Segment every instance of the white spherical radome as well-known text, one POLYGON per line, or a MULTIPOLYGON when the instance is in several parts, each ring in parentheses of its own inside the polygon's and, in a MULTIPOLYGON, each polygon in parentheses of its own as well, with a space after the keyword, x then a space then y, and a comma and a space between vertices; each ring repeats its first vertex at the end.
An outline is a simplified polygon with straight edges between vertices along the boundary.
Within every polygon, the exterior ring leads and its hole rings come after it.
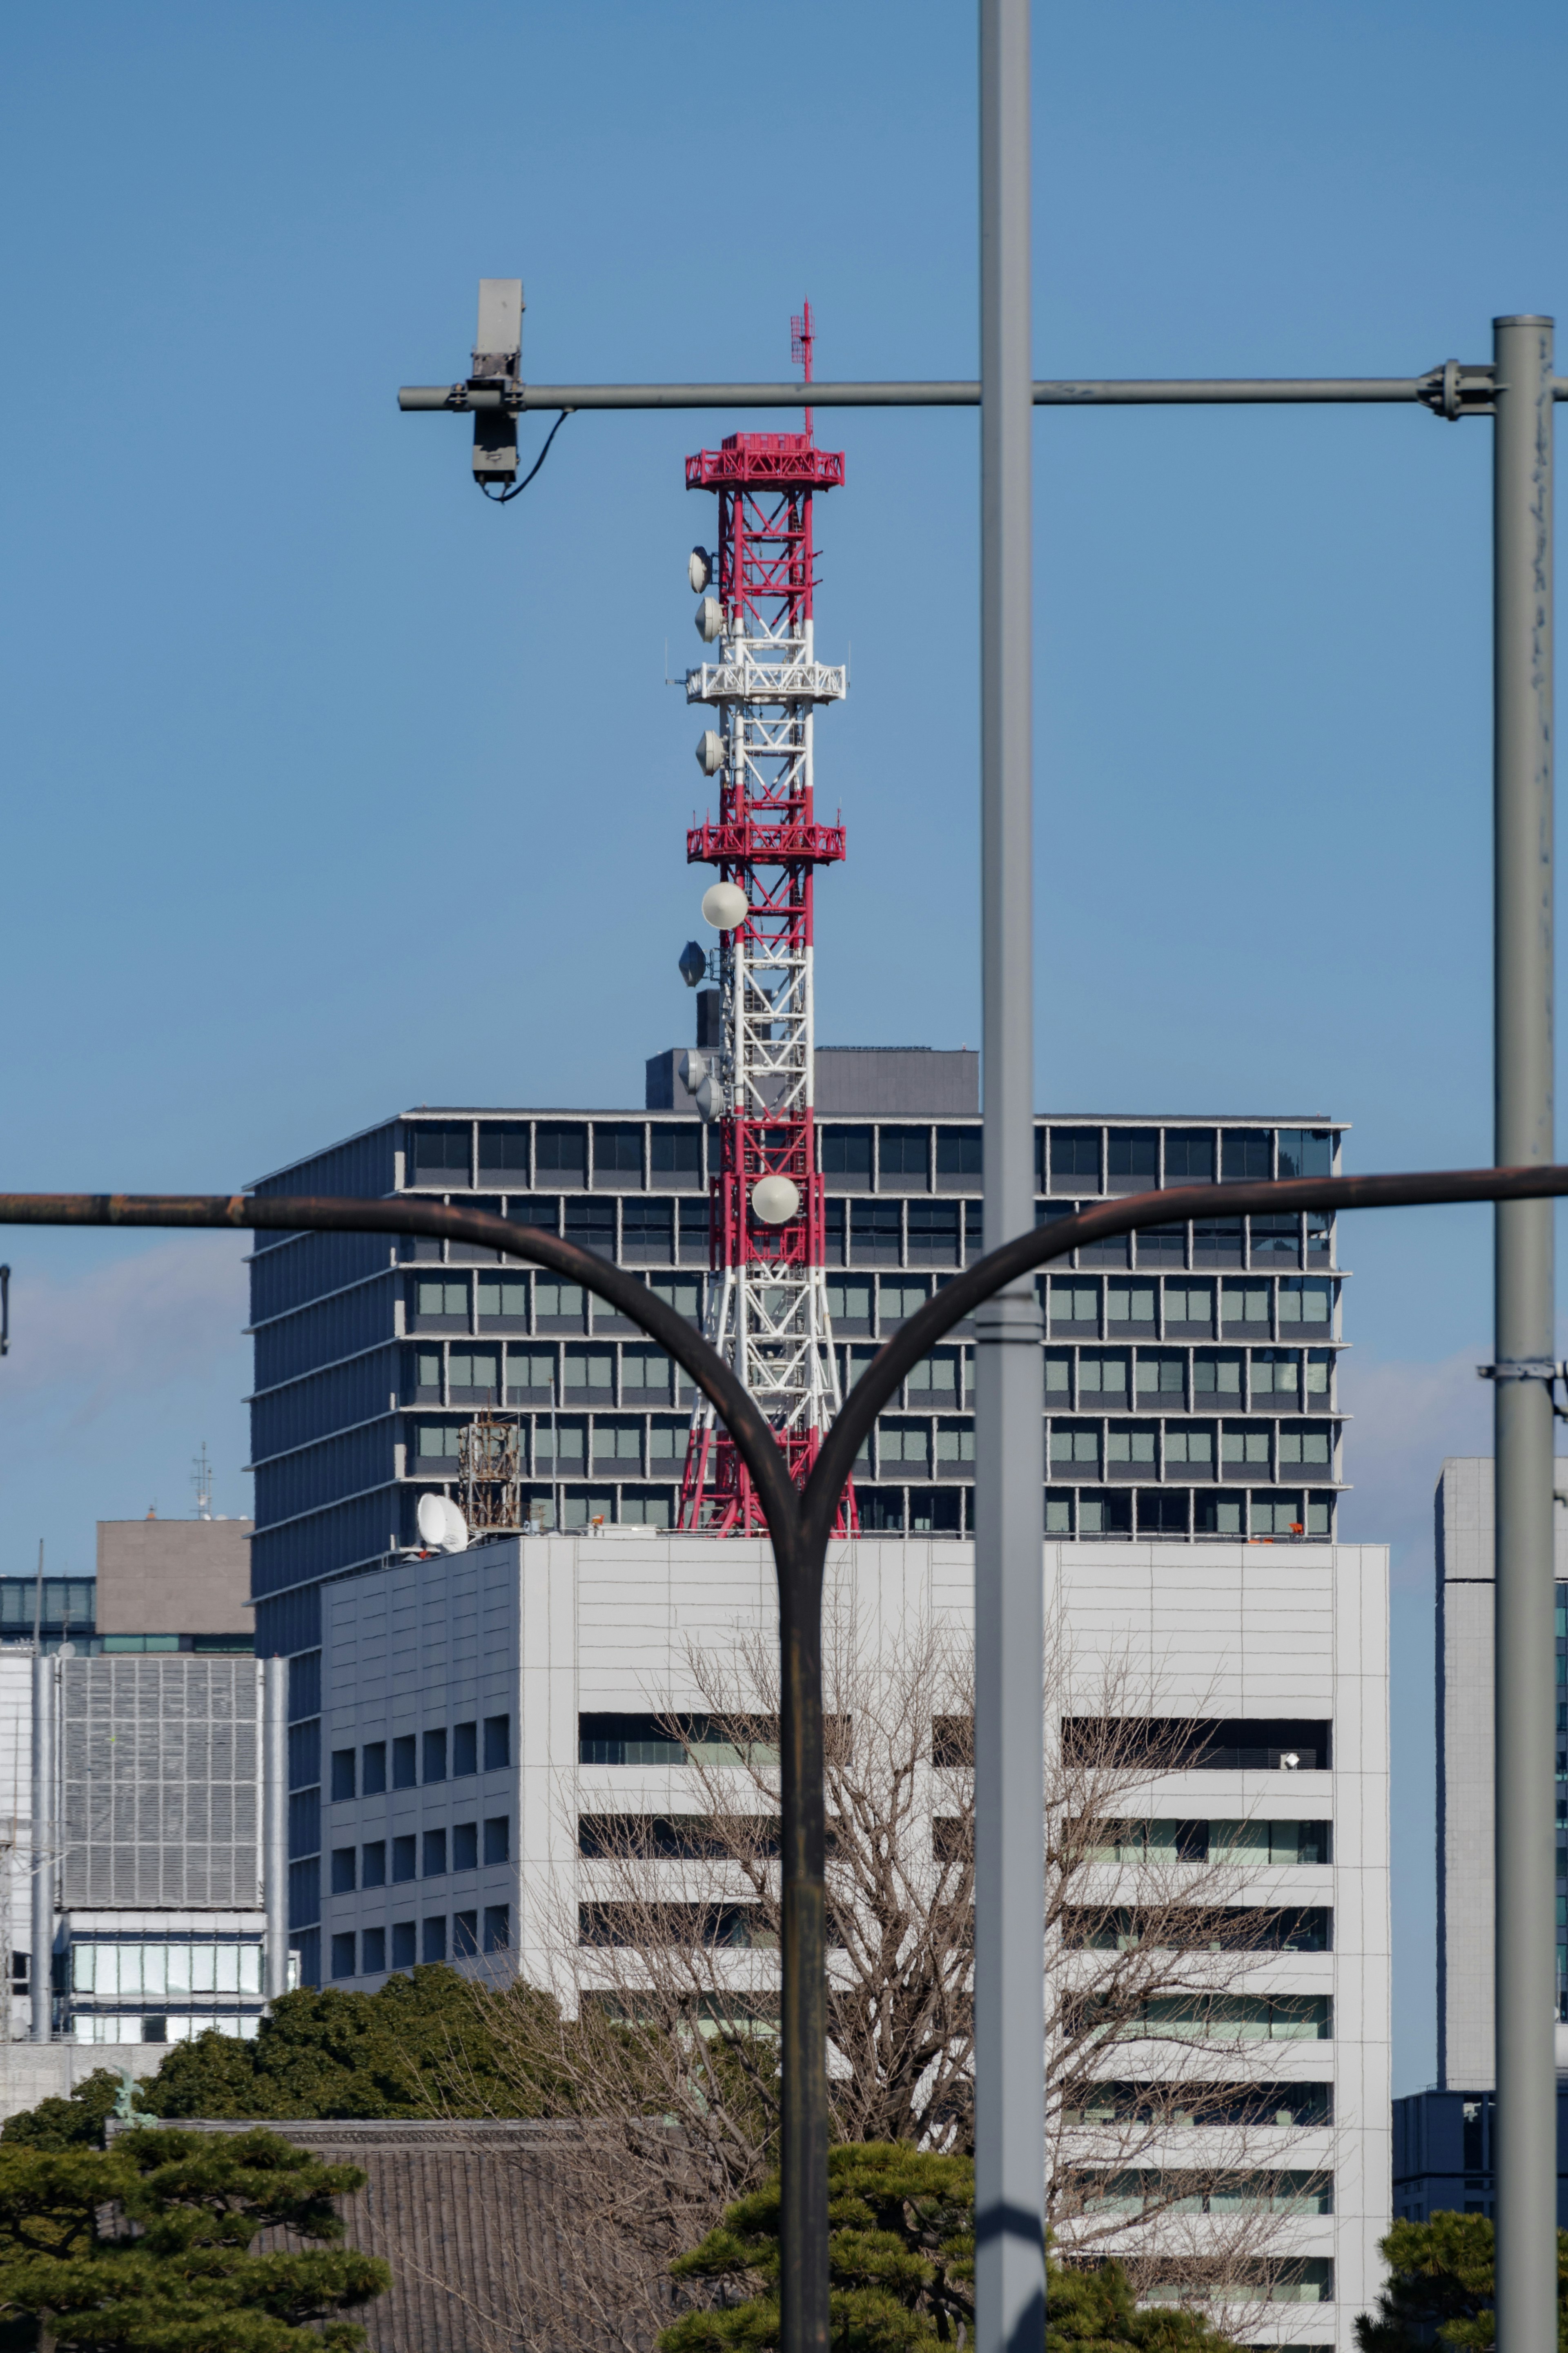
POLYGON ((701 902, 702 917, 713 929, 731 932, 744 920, 748 911, 748 904, 744 892, 733 882, 719 881, 709 888, 701 902))
POLYGON ((721 635, 724 624, 723 609, 718 599, 705 595, 698 605, 694 618, 698 632, 705 643, 712 644, 721 635))
POLYGON ((795 1216, 800 1207, 800 1192, 794 1181, 785 1176, 775 1175, 762 1178, 753 1188, 751 1198, 752 1209, 759 1219, 769 1225, 781 1225, 795 1216))

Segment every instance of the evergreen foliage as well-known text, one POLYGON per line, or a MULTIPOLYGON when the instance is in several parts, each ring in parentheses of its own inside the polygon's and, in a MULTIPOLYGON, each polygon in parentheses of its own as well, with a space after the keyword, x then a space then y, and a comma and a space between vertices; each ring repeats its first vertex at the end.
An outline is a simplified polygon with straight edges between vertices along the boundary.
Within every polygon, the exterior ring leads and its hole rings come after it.
POLYGON ((323 2164, 269 2133, 201 2135, 150 2126, 118 2135, 109 2151, 18 2145, 0 2148, 0 2306, 8 2318, 32 2316, 58 2348, 123 2348, 130 2353, 351 2353, 363 2343, 363 2330, 336 2316, 384 2292, 390 2275, 384 2263, 339 2245, 343 2231, 333 2199, 360 2187, 365 2178, 355 2168, 323 2164), (286 2232, 296 2244, 255 2254, 252 2243, 264 2231, 286 2232))
MULTIPOLYGON (((389 2118, 441 2116, 527 2116, 543 2113, 546 2102, 512 2056, 498 2070, 495 2034, 511 2005, 548 2005, 546 1997, 520 1987, 501 1996, 487 1992, 443 1964, 393 1976, 373 1994, 302 1989, 276 2000, 253 2042, 210 2031, 171 2048, 156 2075, 136 2084, 132 2105, 161 2119, 233 2119, 389 2118)), ((66 2098, 52 2098, 5 2122, 0 2141, 47 2149, 102 2145, 104 2118, 114 2109, 121 2080, 100 2069, 66 2098)))
MULTIPOLYGON (((1467 2353, 1489 2353, 1495 2341, 1493 2222, 1485 2217, 1439 2211, 1426 2222, 1398 2221, 1380 2244, 1391 2274, 1373 2313, 1358 2316, 1354 2328, 1361 2353, 1426 2353, 1433 2344, 1467 2348, 1467 2353)), ((1558 2232, 1558 2353, 1568 2353, 1568 2232, 1558 2232)))
MULTIPOLYGON (((830 2327, 833 2353, 928 2353, 928 2348, 973 2341, 973 2165, 968 2158, 931 2154, 901 2143, 844 2143, 829 2150, 830 2327)), ((730 2207, 722 2225, 670 2268, 676 2278, 720 2283, 732 2300, 725 2307, 689 2311, 658 2337, 659 2353, 772 2353, 779 2339, 779 2186, 776 2177, 763 2189, 730 2207)), ((1047 2346, 1053 2353, 1101 2353, 1101 2348, 1131 2348, 1146 2353, 1229 2353, 1229 2342, 1200 2316, 1175 2306, 1139 2309, 1119 2266, 1109 2262, 1087 2272, 1047 2263, 1047 2346)))

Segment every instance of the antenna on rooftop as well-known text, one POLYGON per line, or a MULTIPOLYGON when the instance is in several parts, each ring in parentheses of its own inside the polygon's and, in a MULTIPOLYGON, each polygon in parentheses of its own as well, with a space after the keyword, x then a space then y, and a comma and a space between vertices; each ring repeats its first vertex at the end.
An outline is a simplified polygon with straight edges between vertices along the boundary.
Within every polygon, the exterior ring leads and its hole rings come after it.
POLYGON ((212 1520, 212 1472, 205 1440, 201 1443, 198 1455, 193 1459, 192 1482, 195 1491, 196 1518, 204 1520, 212 1520))

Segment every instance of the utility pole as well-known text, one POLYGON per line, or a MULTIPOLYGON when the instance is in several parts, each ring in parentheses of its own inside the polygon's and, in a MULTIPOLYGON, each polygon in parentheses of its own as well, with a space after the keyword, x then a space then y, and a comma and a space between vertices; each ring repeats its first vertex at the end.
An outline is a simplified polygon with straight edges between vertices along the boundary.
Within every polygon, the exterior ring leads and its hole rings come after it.
MULTIPOLYGON (((994 1295, 975 1315, 975 1878, 976 2353, 1036 2353, 1044 2333, 1043 1398, 1040 1315, 1032 1280, 994 1295)), ((1032 364, 1030 243, 1029 0, 981 0, 981 565, 984 1218, 987 1250, 1033 1229, 1032 364)))
MULTIPOLYGON (((1495 1213, 1495 1778, 1496 2291, 1498 2353, 1554 2353, 1557 2337, 1554 1818, 1555 1720, 1553 1490, 1554 1254, 1551 1202, 1499 1202, 1495 1213)), ((1500 1165, 1544 1166, 1553 1161, 1553 931, 1552 568, 1553 322, 1528 315, 1494 321, 1494 765, 1495 1158, 1500 1165)))

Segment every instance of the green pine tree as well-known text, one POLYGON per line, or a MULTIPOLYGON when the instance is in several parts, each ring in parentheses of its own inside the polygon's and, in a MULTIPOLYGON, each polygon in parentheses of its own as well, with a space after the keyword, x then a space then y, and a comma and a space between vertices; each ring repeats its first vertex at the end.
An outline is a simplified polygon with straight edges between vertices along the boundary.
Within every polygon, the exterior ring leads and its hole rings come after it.
POLYGON ((0 2148, 0 2306, 8 2318, 31 2317, 58 2348, 121 2348, 140 2353, 348 2353, 363 2344, 363 2329, 336 2316, 382 2294, 390 2281, 386 2264, 340 2245, 343 2230, 333 2200, 362 2186, 364 2177, 353 2167, 325 2165, 269 2133, 203 2135, 152 2126, 119 2135, 107 2152, 16 2146, 0 2148), (295 2245, 253 2254, 253 2241, 268 2230, 287 2231, 295 2245))
MULTIPOLYGON (((917 2353, 973 2338, 973 2165, 967 2158, 934 2155, 900 2143, 843 2143, 829 2150, 830 2329, 834 2353, 917 2353)), ((773 2353, 779 2335, 779 2186, 776 2177, 763 2190, 730 2207, 722 2225, 671 2267, 675 2278, 720 2282, 732 2300, 724 2308, 691 2310, 658 2337, 659 2353, 773 2353)), ((1139 2353, 1231 2353, 1229 2341, 1199 2316, 1178 2307, 1137 2308, 1120 2267, 1108 2262, 1089 2272, 1047 2263, 1047 2343, 1053 2353, 1136 2348, 1139 2353)))
MULTIPOLYGON (((449 2115, 511 2116, 544 2114, 548 2103, 514 2061, 499 2064, 494 2029, 505 2023, 505 2005, 542 2005, 552 2011, 548 1997, 520 1986, 498 1997, 440 1964, 394 1976, 374 1995, 329 1989, 298 1990, 275 2000, 253 2042, 209 2031, 172 2047, 156 2075, 135 2085, 134 2106, 162 2119, 399 2118, 449 2115)), ((53 2098, 5 2122, 0 2141, 41 2148, 101 2146, 103 2123, 121 2093, 120 2077, 100 2069, 68 2099, 53 2098)), ((530 2043, 544 2050, 550 2037, 534 2035, 530 2043)))
MULTIPOLYGON (((1380 2243, 1391 2274, 1373 2313, 1358 2316, 1354 2328, 1362 2353, 1426 2353, 1435 2341, 1472 2353, 1489 2353, 1495 2341, 1494 2285, 1494 2225, 1489 2218, 1443 2211, 1425 2222, 1400 2221, 1380 2243)), ((1558 2232, 1558 2353, 1568 2353, 1568 2232, 1558 2232)))

